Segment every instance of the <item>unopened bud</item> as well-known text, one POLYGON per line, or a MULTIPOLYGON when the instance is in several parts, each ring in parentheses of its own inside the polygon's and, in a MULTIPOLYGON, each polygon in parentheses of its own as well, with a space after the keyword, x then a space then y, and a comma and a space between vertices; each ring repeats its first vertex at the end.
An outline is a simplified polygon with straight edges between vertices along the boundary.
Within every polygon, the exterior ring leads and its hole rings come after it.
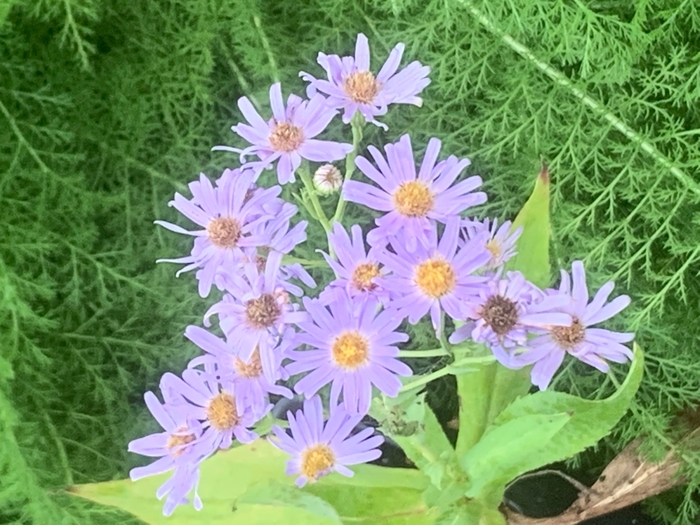
POLYGON ((341 188, 343 180, 341 173, 336 167, 331 164, 324 164, 317 169, 313 178, 314 184, 318 191, 324 194, 329 194, 337 191, 341 188))

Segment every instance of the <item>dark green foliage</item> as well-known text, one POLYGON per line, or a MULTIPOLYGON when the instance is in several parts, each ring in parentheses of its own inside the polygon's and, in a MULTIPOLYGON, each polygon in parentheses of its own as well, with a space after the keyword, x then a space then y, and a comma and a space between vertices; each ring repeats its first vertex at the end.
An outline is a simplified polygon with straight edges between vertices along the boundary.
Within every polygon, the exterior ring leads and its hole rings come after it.
MULTIPOLYGON (((201 171, 213 176, 236 159, 224 153, 209 154, 210 146, 234 142, 229 127, 239 119, 235 102, 244 93, 264 106, 269 83, 281 78, 285 93, 302 90, 298 70, 321 73, 315 62, 317 52, 351 53, 358 30, 368 34, 374 55, 382 60, 397 41, 406 42, 406 60, 419 59, 433 69, 423 108, 394 107, 386 120, 391 130, 367 129, 366 141, 379 144, 409 131, 417 148, 438 135, 446 152, 473 158, 472 172, 483 174, 490 200, 483 213, 511 218, 525 200, 543 157, 553 174, 554 262, 566 268, 577 257, 587 261, 592 288, 614 275, 620 289, 633 295, 633 308, 614 327, 635 330, 647 356, 646 376, 632 415, 597 452, 578 457, 577 464, 594 470, 635 435, 645 433, 658 451, 672 436, 669 425, 677 411, 700 402, 700 304, 698 212, 700 200, 700 7, 696 0, 463 0, 393 0, 280 2, 269 0, 63 0, 18 0, 0 27, 0 504, 0 524, 124 523, 121 517, 54 494, 56 490, 74 483, 122 477, 139 460, 126 452, 127 441, 155 428, 142 407, 142 392, 155 387, 162 371, 180 371, 195 349, 180 336, 188 323, 199 323, 206 304, 198 298, 192 276, 174 280, 174 266, 155 266, 154 259, 185 254, 190 240, 154 228, 153 219, 179 220, 166 202, 201 171)), ((583 365, 571 364, 555 383, 557 389, 587 396, 609 394, 613 383, 583 365)), ((681 488, 667 498, 680 515, 655 503, 671 522, 691 523, 697 508, 681 488)), ((456 410, 452 383, 429 397, 447 408, 443 416, 456 410)), ((324 235, 312 228, 304 257, 317 258, 312 249, 325 247, 324 235)), ((432 344, 427 329, 416 327, 412 347, 432 344)), ((700 483, 698 456, 687 455, 694 487, 700 483)), ((370 215, 349 205, 347 220, 365 223, 370 215)))

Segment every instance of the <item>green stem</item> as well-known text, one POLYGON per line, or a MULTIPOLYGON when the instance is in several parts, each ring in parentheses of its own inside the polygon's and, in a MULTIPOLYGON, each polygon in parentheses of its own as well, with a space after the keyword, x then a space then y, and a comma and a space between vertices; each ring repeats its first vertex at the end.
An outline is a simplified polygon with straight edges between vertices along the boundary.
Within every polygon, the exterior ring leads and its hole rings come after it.
POLYGON ((436 348, 438 349, 422 350, 403 350, 399 352, 399 357, 406 358, 428 357, 432 357, 447 356, 451 354, 443 348, 436 348))
POLYGON ((499 37, 516 52, 528 60, 558 84, 566 88, 577 98, 607 121, 616 129, 622 133, 665 168, 688 188, 696 194, 700 194, 700 185, 691 176, 680 169, 665 155, 661 152, 646 138, 634 130, 602 104, 590 96, 586 92, 579 88, 563 73, 537 58, 532 51, 496 26, 490 19, 476 8, 470 0, 459 0, 469 10, 474 17, 492 33, 499 37))
MULTIPOLYGON (((419 376, 416 380, 406 384, 402 387, 401 391, 408 391, 422 386, 436 379, 453 373, 459 377, 463 375, 463 371, 460 368, 473 365, 478 365, 486 363, 493 363, 496 358, 492 355, 483 355, 485 356, 471 357, 462 359, 444 367, 432 373, 423 376, 419 376)), ((472 373, 467 375, 472 378, 472 373)))
POLYGON ((458 458, 462 457, 465 453, 477 443, 486 429, 494 379, 498 365, 492 362, 481 366, 473 373, 456 377, 459 400, 459 430, 455 449, 458 458))
POLYGON ((297 173, 305 186, 309 199, 310 199, 316 216, 326 232, 327 233, 331 231, 331 225, 324 212, 313 185, 308 169, 308 165, 304 162, 297 171, 297 173))
MULTIPOLYGON (((351 121, 351 125, 353 138, 353 148, 346 158, 346 162, 344 179, 344 183, 350 180, 355 170, 355 161, 363 135, 362 129, 365 123, 364 118, 360 112, 356 112, 351 121)), ((336 209, 330 223, 341 222, 347 202, 342 198, 342 188, 336 209)))

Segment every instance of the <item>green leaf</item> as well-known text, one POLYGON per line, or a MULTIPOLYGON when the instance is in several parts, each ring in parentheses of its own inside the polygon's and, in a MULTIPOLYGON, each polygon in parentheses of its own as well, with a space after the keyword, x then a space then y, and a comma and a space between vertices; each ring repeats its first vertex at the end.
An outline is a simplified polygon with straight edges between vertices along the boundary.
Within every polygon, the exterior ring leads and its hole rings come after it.
MULTIPOLYGON (((114 506, 131 513, 148 524, 187 525, 205 524, 210 525, 296 525, 329 525, 329 517, 309 511, 307 505, 271 505, 265 502, 262 486, 266 484, 288 486, 295 491, 294 478, 284 474, 285 464, 290 457, 264 440, 258 440, 251 444, 234 448, 218 454, 202 463, 199 493, 205 505, 199 513, 191 506, 178 507, 172 516, 165 518, 162 514, 162 503, 155 498, 156 489, 170 477, 168 473, 133 482, 129 479, 73 486, 70 493, 104 505, 114 506)), ((331 474, 297 492, 300 498, 317 496, 326 501, 342 518, 364 517, 370 522, 377 516, 410 510, 414 518, 410 525, 426 524, 426 508, 420 496, 428 485, 428 479, 417 470, 389 468, 363 464, 351 467, 355 474, 352 478, 331 474), (381 494, 389 494, 392 498, 384 499, 381 494)), ((383 523, 393 525, 390 520, 383 523)))
POLYGON ((523 465, 528 464, 532 455, 549 446, 550 441, 569 421, 571 416, 565 412, 555 414, 535 414, 514 418, 500 425, 491 426, 478 443, 461 458, 461 463, 470 476, 471 486, 465 494, 469 497, 480 497, 486 486, 494 484, 504 485, 522 473, 523 465))
POLYGON ((315 518, 315 523, 330 525, 342 523, 336 510, 326 501, 317 496, 301 491, 294 485, 286 484, 276 481, 262 482, 252 485, 235 503, 237 510, 241 510, 248 506, 252 506, 258 512, 264 512, 276 507, 301 509, 309 514, 308 519, 315 518))
POLYGON ((0 25, 2 25, 7 17, 13 6, 17 0, 0 0, 0 25))
MULTIPOLYGON (((642 350, 635 344, 635 356, 626 379, 617 392, 608 398, 600 401, 585 400, 568 394, 546 391, 526 396, 515 401, 498 416, 479 443, 461 459, 462 466, 470 476, 472 485, 466 496, 483 497, 485 488, 504 487, 506 483, 523 473, 570 457, 595 444, 609 433, 626 412, 639 386, 643 373, 644 362, 642 350), (537 418, 553 417, 546 435, 553 431, 546 440, 543 435, 541 446, 536 446, 537 433, 530 433, 523 444, 514 435, 511 450, 504 447, 507 435, 520 428, 525 435, 525 428, 537 418), (489 454, 493 461, 490 466, 480 454, 489 454), (528 453, 520 454, 520 447, 528 448, 528 453), (491 439, 495 440, 493 446, 488 443, 491 439), (556 425, 563 422, 562 426, 557 430, 556 425)), ((539 422, 543 425, 548 425, 543 421, 539 422)))
POLYGON ((505 266, 506 270, 516 270, 522 272, 528 280, 541 287, 545 287, 550 284, 549 240, 550 234, 549 194, 550 190, 548 167, 544 164, 536 180, 533 192, 513 222, 511 232, 521 226, 523 230, 517 242, 517 254, 507 262, 505 266))
POLYGON ((444 432, 435 415, 425 401, 425 394, 408 397, 398 404, 384 396, 374 398, 371 413, 380 423, 383 431, 398 443, 411 461, 429 477, 431 481, 438 489, 442 488, 443 479, 446 475, 450 479, 465 479, 465 475, 459 465, 455 451, 444 432))

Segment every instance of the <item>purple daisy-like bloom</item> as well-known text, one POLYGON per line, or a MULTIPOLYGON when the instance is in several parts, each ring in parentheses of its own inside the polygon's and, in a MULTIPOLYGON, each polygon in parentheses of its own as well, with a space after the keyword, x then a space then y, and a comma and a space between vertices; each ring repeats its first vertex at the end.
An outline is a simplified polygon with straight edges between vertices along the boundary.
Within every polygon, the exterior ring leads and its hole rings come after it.
POLYGON ((362 419, 362 415, 351 415, 340 408, 333 410, 328 420, 324 422, 323 406, 319 397, 315 396, 304 402, 303 410, 297 411, 295 416, 290 410, 287 414, 291 432, 291 436, 278 426, 273 426, 272 431, 276 438, 268 438, 272 445, 293 456, 287 463, 286 474, 291 475, 299 474, 295 484, 301 488, 309 482, 314 482, 334 471, 351 478, 355 474, 346 466, 364 463, 378 459, 382 454, 378 448, 384 441, 384 437, 374 434, 374 428, 366 428, 354 435, 349 435, 362 419))
POLYGON ((328 107, 324 97, 320 95, 315 96, 306 101, 295 95, 290 95, 285 109, 280 83, 274 83, 270 89, 270 100, 273 117, 266 123, 246 96, 239 99, 238 106, 249 124, 241 123, 232 127, 233 131, 252 145, 242 150, 225 146, 216 146, 214 150, 232 151, 241 154, 241 162, 245 162, 245 155, 256 154, 260 161, 244 164, 258 171, 270 166, 277 160, 277 172, 279 183, 284 184, 295 181, 294 173, 299 167, 303 158, 315 162, 328 162, 343 159, 352 149, 352 145, 330 141, 319 140, 314 138, 324 130, 336 114, 336 110, 328 107))
POLYGON ((286 326, 306 320, 308 314, 289 302, 289 296, 279 284, 279 271, 282 255, 278 252, 271 252, 267 259, 264 273, 258 273, 256 265, 248 264, 244 266, 245 278, 234 274, 229 275, 227 286, 228 295, 221 301, 213 305, 205 315, 205 325, 209 325, 209 317, 215 314, 219 315, 219 323, 229 341, 237 341, 241 358, 248 362, 256 348, 260 353, 261 362, 265 376, 273 384, 275 380, 276 368, 273 349, 286 326))
POLYGON ((434 224, 428 234, 429 239, 426 244, 419 243, 413 252, 408 252, 404 246, 405 235, 393 238, 390 244, 395 253, 384 251, 379 254, 379 260, 393 273, 391 277, 379 280, 385 287, 395 294, 391 307, 397 310, 400 316, 407 317, 411 324, 416 324, 428 311, 434 328, 438 333, 440 329, 440 313, 442 309, 454 319, 460 319, 462 315, 462 303, 469 302, 470 298, 477 294, 486 281, 487 277, 472 275, 484 266, 490 258, 489 252, 483 248, 483 242, 479 239, 470 240, 458 249, 459 217, 455 216, 448 220, 441 238, 437 241, 437 229, 434 224))
POLYGON ((189 325, 185 331, 185 336, 207 353, 190 361, 188 367, 192 368, 201 365, 214 365, 217 374, 224 380, 231 380, 242 387, 239 392, 243 403, 252 406, 255 412, 263 412, 268 403, 268 393, 276 394, 292 399, 292 392, 288 388, 276 384, 276 380, 285 380, 289 377, 281 363, 286 346, 272 349, 271 354, 275 370, 273 374, 274 381, 269 381, 263 372, 263 368, 259 349, 255 349, 249 359, 243 360, 237 347, 214 335, 200 327, 189 325))
POLYGON ((555 326, 571 326, 572 316, 556 310, 568 303, 568 298, 563 295, 547 295, 530 282, 519 272, 507 272, 506 278, 501 279, 499 273, 478 291, 478 295, 463 305, 464 316, 469 320, 454 332, 448 341, 455 344, 469 338, 478 343, 486 343, 501 363, 508 367, 511 359, 511 351, 525 346, 533 327, 548 328, 555 326))
POLYGON ((373 385, 389 397, 397 396, 402 385, 397 375, 409 376, 413 373, 408 366, 398 360, 399 350, 394 344, 408 340, 408 335, 394 331, 402 321, 392 310, 386 310, 377 314, 378 302, 374 297, 368 297, 364 300, 352 299, 344 289, 337 287, 335 300, 325 307, 321 301, 304 298, 304 305, 309 314, 309 319, 297 324, 302 331, 295 335, 295 343, 309 345, 312 349, 303 351, 291 351, 286 354, 294 362, 286 366, 290 374, 310 372, 295 385, 295 391, 309 398, 325 385, 331 382, 330 404, 336 406, 342 392, 344 409, 351 414, 366 414, 370 407, 373 385))
POLYGON ((408 250, 413 251, 418 242, 426 243, 429 232, 436 221, 444 223, 451 217, 459 214, 467 208, 486 202, 487 198, 484 192, 472 192, 483 183, 479 176, 469 177, 451 187, 460 174, 471 162, 467 159, 458 160, 454 155, 443 161, 436 163, 442 143, 434 137, 429 142, 419 171, 416 175, 415 163, 409 135, 403 135, 397 143, 385 145, 386 160, 376 148, 369 146, 369 151, 377 165, 378 169, 362 156, 356 159, 356 166, 381 188, 353 180, 344 183, 342 196, 345 200, 357 203, 387 213, 376 220, 377 228, 369 233, 367 239, 370 245, 377 245, 402 232, 408 250))
POLYGON ((214 187, 206 176, 202 174, 199 181, 192 182, 189 186, 193 196, 193 200, 188 200, 178 193, 169 204, 204 229, 193 231, 189 231, 165 221, 155 221, 155 223, 177 233, 195 236, 195 243, 190 256, 174 259, 161 259, 156 262, 170 262, 186 264, 176 275, 198 268, 199 292, 202 297, 208 296, 215 277, 222 267, 236 266, 243 256, 242 248, 259 246, 267 243, 268 239, 251 233, 257 224, 271 219, 272 215, 264 214, 260 207, 262 203, 277 197, 282 189, 278 186, 259 191, 254 197, 248 193, 255 174, 248 169, 235 176, 226 177, 220 186, 214 187))
POLYGON ((207 457, 220 449, 230 448, 234 436, 240 443, 250 443, 259 437, 249 429, 271 409, 272 405, 268 405, 263 412, 255 412, 253 407, 243 402, 245 396, 240 386, 229 380, 215 380, 213 374, 193 369, 187 369, 182 374, 182 378, 170 373, 164 375, 161 382, 169 392, 169 396, 176 398, 177 406, 187 412, 188 416, 201 422, 203 433, 196 441, 207 452, 207 457))
POLYGON ((163 511, 164 516, 171 516, 178 505, 185 505, 189 504, 188 494, 194 490, 193 503, 195 510, 200 511, 203 507, 203 503, 197 492, 200 477, 199 468, 199 464, 177 467, 172 477, 168 480, 157 490, 156 495, 159 500, 167 496, 163 511))
POLYGON ((307 89, 308 96, 312 97, 318 91, 328 95, 327 103, 333 108, 344 109, 343 122, 349 123, 355 113, 359 111, 367 121, 386 129, 388 127, 374 119, 387 113, 387 105, 394 103, 412 104, 418 106, 422 106, 422 99, 417 96, 430 82, 428 76, 430 68, 414 61, 397 73, 404 50, 404 44, 397 44, 376 76, 370 70, 370 52, 367 37, 363 34, 358 34, 354 57, 343 57, 319 53, 317 61, 326 72, 328 79, 317 79, 309 73, 300 72, 302 79, 310 83, 307 89))
POLYGON ((337 257, 337 261, 319 249, 329 265, 337 276, 319 296, 324 304, 328 304, 335 299, 334 287, 341 287, 346 290, 350 297, 356 297, 375 296, 385 307, 390 299, 390 293, 376 282, 377 278, 385 275, 377 258, 377 248, 372 248, 366 252, 361 229, 358 224, 351 227, 352 241, 341 223, 335 223, 332 232, 328 234, 330 244, 337 257))
POLYGON ((607 303, 608 299, 614 288, 614 283, 610 281, 603 285, 589 303, 589 298, 584 267, 582 261, 575 261, 572 265, 572 279, 566 271, 561 270, 561 284, 558 292, 570 300, 559 310, 572 316, 573 322, 569 327, 552 327, 543 334, 529 341, 528 350, 512 359, 512 364, 518 366, 534 364, 531 373, 532 382, 542 390, 546 389, 567 353, 605 373, 610 369, 607 361, 623 363, 633 359, 633 352, 621 343, 633 341, 634 333, 622 333, 591 327, 611 318, 629 305, 631 299, 626 295, 622 295, 607 303))
POLYGON ((485 247, 491 254, 491 259, 486 266, 489 269, 494 269, 500 267, 508 260, 517 254, 517 241, 522 233, 523 227, 518 227, 515 231, 511 231, 512 225, 511 221, 506 221, 499 227, 497 218, 493 220, 487 218, 482 221, 470 219, 465 219, 462 223, 463 229, 466 239, 471 239, 477 237, 484 237, 484 232, 487 232, 485 247))

